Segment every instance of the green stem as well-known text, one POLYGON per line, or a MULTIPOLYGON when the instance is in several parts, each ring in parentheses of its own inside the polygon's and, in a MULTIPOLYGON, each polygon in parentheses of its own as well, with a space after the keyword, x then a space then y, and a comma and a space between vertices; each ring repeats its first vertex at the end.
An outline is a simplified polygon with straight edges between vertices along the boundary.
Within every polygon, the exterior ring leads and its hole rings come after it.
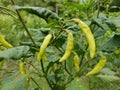
POLYGON ((56 36, 51 43, 53 43, 59 36, 62 32, 62 30, 60 30, 58 34, 56 36))
POLYGON ((66 60, 65 63, 65 70, 70 76, 74 76, 68 71, 67 67, 66 60))
POLYGON ((99 17, 100 9, 100 2, 98 0, 98 7, 97 18, 99 17))
MULTIPOLYGON (((64 67, 66 72, 71 76, 73 75, 68 71, 66 64, 66 61, 65 60, 64 67)), ((63 54, 65 53, 55 45, 56 48, 63 54)))
MULTIPOLYGON (((34 45, 36 48, 36 44, 33 39, 30 33, 23 20, 18 10, 16 10, 17 14, 19 18, 19 19, 21 22, 27 33, 34 45)), ((15 4, 14 0, 11 0, 12 4, 15 5, 15 4)))
POLYGON ((63 31, 63 26, 59 24, 61 28, 57 35, 56 36, 52 41, 51 43, 55 43, 54 42, 60 35, 63 31))
POLYGON ((49 85, 52 90, 53 88, 49 80, 48 79, 46 74, 45 73, 44 67, 43 64, 43 60, 41 60, 41 67, 43 72, 45 76, 46 81, 47 79, 48 85, 49 85))
POLYGON ((37 72, 42 74, 43 73, 39 71, 32 63, 26 62, 27 63, 31 65, 37 72))
POLYGON ((13 18, 17 19, 17 17, 16 17, 12 14, 7 11, 3 10, 5 11, 1 11, 1 13, 12 16, 13 18))
MULTIPOLYGON (((85 51, 82 55, 81 60, 79 65, 81 68, 81 64, 82 65, 85 53, 85 51)), ((88 49, 88 45, 87 43, 85 50, 87 50, 88 49)))
POLYGON ((54 45, 56 49, 59 49, 57 50, 61 52, 60 53, 64 54, 64 53, 60 48, 55 45, 54 45))
POLYGON ((1 6, 0 7, 0 8, 5 9, 3 10, 9 11, 15 14, 17 14, 15 12, 5 7, 1 6))
POLYGON ((45 73, 43 62, 43 60, 40 61, 41 64, 42 72, 45 73))
POLYGON ((31 77, 31 80, 37 85, 40 90, 42 90, 42 89, 36 81, 31 77))
MULTIPOLYGON (((65 60, 64 67, 66 72, 71 76, 73 75, 68 71, 66 64, 66 61, 65 60)), ((56 48, 63 54, 65 53, 55 45, 56 48)))
POLYGON ((83 67, 86 67, 84 66, 93 60, 89 60, 87 61, 82 65, 80 70, 82 71, 83 67))

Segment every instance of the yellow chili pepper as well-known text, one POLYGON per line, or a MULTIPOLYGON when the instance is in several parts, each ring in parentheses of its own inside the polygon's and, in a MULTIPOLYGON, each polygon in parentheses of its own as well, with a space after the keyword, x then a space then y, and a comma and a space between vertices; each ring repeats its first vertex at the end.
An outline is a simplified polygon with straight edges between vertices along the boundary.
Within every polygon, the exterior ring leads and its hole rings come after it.
POLYGON ((19 66, 20 64, 19 68, 20 66, 20 73, 23 75, 27 74, 26 73, 25 64, 21 59, 19 66))
POLYGON ((2 67, 4 62, 2 61, 0 61, 0 70, 2 67))
POLYGON ((98 63, 91 71, 86 74, 86 76, 88 76, 96 74, 105 66, 106 62, 106 57, 104 57, 106 56, 102 57, 98 63))
POLYGON ((0 34, 0 44, 1 42, 3 46, 10 48, 14 47, 6 41, 1 33, 0 34))
POLYGON ((120 54, 120 49, 118 49, 113 52, 117 55, 118 54, 120 54))
POLYGON ((28 76, 26 82, 26 90, 29 90, 30 82, 30 78, 32 77, 28 76))
MULTIPOLYGON (((24 61, 20 60, 20 65, 19 63, 20 67, 19 65, 20 69, 20 71, 21 75, 25 75, 26 74, 26 70, 24 61)), ((28 76, 27 75, 26 81, 26 85, 25 90, 29 90, 30 78, 32 77, 28 76)))
POLYGON ((74 56, 75 54, 74 59, 74 63, 76 71, 77 72, 79 72, 80 68, 79 66, 80 62, 80 61, 79 57, 76 52, 74 52, 74 56))
POLYGON ((40 48, 40 50, 37 56, 37 61, 40 61, 41 60, 46 48, 47 48, 47 47, 49 43, 52 38, 52 34, 48 34, 45 38, 40 48))
POLYGON ((89 45, 90 55, 91 58, 94 58, 96 49, 95 40, 93 35, 88 25, 83 22, 82 20, 78 19, 73 19, 71 20, 78 24, 82 31, 85 35, 87 39, 89 45))
POLYGON ((65 30, 68 35, 68 41, 64 55, 60 58, 59 62, 63 62, 63 61, 67 60, 71 53, 74 45, 74 39, 72 34, 69 30, 65 30))

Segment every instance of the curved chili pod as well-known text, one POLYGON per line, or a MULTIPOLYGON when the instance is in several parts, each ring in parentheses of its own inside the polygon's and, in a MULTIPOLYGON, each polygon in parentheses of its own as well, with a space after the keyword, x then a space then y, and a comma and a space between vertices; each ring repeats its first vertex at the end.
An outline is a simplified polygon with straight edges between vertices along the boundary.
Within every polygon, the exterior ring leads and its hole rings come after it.
POLYGON ((78 19, 73 19, 71 20, 78 24, 82 31, 85 35, 87 39, 89 45, 90 55, 91 58, 94 58, 96 49, 96 46, 94 37, 88 25, 83 22, 82 20, 78 19))
POLYGON ((74 58, 74 63, 76 71, 77 72, 81 71, 80 70, 79 63, 80 65, 80 60, 78 55, 75 51, 74 54, 75 55, 74 58))
POLYGON ((46 48, 47 48, 47 47, 49 43, 52 38, 52 34, 48 34, 45 38, 40 48, 40 50, 37 56, 37 61, 40 61, 41 60, 46 48))
POLYGON ((2 67, 4 62, 2 61, 0 61, 0 70, 2 67))
POLYGON ((106 56, 102 57, 95 67, 89 72, 85 75, 88 76, 96 74, 105 66, 106 62, 106 57, 104 57, 106 56))
POLYGON ((59 62, 63 62, 63 61, 67 60, 71 53, 74 45, 74 38, 72 34, 69 30, 65 30, 68 35, 68 41, 64 55, 60 58, 59 62))
POLYGON ((6 41, 1 33, 0 34, 0 44, 1 42, 3 46, 10 48, 14 47, 6 41))
POLYGON ((21 60, 19 65, 21 66, 19 66, 20 70, 20 72, 23 76, 24 75, 26 74, 25 63, 22 61, 21 60))

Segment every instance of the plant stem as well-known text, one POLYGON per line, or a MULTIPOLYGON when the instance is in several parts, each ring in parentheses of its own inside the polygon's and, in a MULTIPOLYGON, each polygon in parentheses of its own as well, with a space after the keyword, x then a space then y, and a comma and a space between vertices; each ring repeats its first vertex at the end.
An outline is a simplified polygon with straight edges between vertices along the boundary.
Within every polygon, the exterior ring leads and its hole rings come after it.
POLYGON ((0 8, 5 9, 7 11, 9 11, 15 14, 17 14, 15 12, 5 7, 1 6, 0 7, 0 8))
MULTIPOLYGON (((73 75, 68 71, 66 64, 66 61, 65 60, 64 67, 66 72, 71 76, 73 75)), ((55 45, 56 48, 63 54, 65 53, 55 45)))
POLYGON ((36 81, 31 77, 31 80, 37 85, 40 90, 42 90, 42 89, 36 81))
POLYGON ((57 34, 55 38, 52 42, 53 43, 59 36, 63 31, 61 29, 58 34, 57 34))
MULTIPOLYGON (((82 55, 81 60, 79 65, 81 68, 81 64, 82 65, 85 53, 85 51, 82 55)), ((87 43, 85 50, 87 50, 88 49, 88 45, 87 43)))
POLYGON ((43 64, 43 60, 40 61, 41 65, 42 71, 44 74, 45 72, 43 64))
MULTIPOLYGON (((21 22, 27 33, 34 45, 36 48, 36 45, 29 31, 28 30, 28 29, 25 24, 18 10, 16 10, 18 16, 20 21, 21 21, 21 22)), ((15 5, 15 4, 14 0, 11 0, 12 4, 15 5)))
POLYGON ((37 72, 42 74, 42 72, 40 72, 32 63, 26 62, 29 64, 34 68, 37 72))
POLYGON ((66 64, 66 60, 65 63, 65 70, 71 77, 72 75, 68 70, 66 64))
POLYGON ((59 52, 63 54, 65 53, 58 47, 57 46, 56 44, 55 47, 55 48, 59 50, 57 51, 61 51, 59 52))
POLYGON ((45 73, 44 67, 43 64, 43 60, 41 60, 41 67, 44 74, 45 76, 46 81, 47 79, 48 84, 51 88, 52 90, 53 88, 49 80, 48 79, 46 74, 45 73))
POLYGON ((83 67, 87 64, 93 60, 89 60, 85 62, 81 67, 81 72, 83 68, 83 67))
POLYGON ((60 35, 63 31, 63 27, 61 25, 61 28, 57 35, 56 36, 52 41, 51 43, 55 43, 54 42, 60 35))
POLYGON ((7 11, 3 10, 5 11, 1 11, 1 13, 8 15, 16 19, 18 18, 16 17, 7 11))
POLYGON ((100 2, 98 0, 98 8, 97 19, 99 17, 100 9, 100 2))
MULTIPOLYGON (((66 64, 66 61, 65 60, 64 67, 66 72, 71 76, 73 75, 68 71, 66 64)), ((63 55, 64 52, 55 45, 55 46, 63 55)))

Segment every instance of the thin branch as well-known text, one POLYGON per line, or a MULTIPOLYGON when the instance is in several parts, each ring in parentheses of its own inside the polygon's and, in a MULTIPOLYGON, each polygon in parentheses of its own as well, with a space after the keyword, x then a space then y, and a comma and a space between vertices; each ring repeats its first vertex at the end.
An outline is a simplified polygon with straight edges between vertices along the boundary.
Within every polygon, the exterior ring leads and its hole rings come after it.
POLYGON ((43 62, 43 60, 40 61, 41 65, 41 68, 43 73, 45 73, 43 62))
POLYGON ((14 18, 17 19, 17 17, 16 17, 12 14, 5 10, 0 12, 7 15, 9 15, 14 18))
POLYGON ((83 68, 83 67, 87 64, 93 60, 89 60, 85 62, 81 67, 81 72, 83 68))
POLYGON ((51 43, 55 43, 54 42, 60 35, 63 31, 62 27, 56 36, 51 42, 51 43))
POLYGON ((41 62, 41 67, 43 72, 45 76, 46 81, 47 79, 48 84, 51 88, 52 89, 53 88, 51 84, 46 75, 45 72, 43 64, 43 60, 39 61, 41 62))
POLYGON ((98 0, 98 8, 97 19, 99 17, 100 9, 100 2, 98 0))
MULTIPOLYGON (((64 64, 65 68, 64 66, 66 72, 71 76, 73 75, 68 71, 66 64, 66 60, 64 64)), ((65 53, 55 45, 56 48, 63 54, 65 53)))
POLYGON ((42 90, 42 89, 36 81, 31 77, 31 80, 37 85, 40 90, 42 90))
POLYGON ((71 76, 73 76, 68 70, 67 68, 66 61, 65 62, 65 71, 71 76))
POLYGON ((55 43, 54 42, 60 35, 63 31, 61 29, 58 34, 56 36, 52 41, 51 43, 55 43))
MULTIPOLYGON (((79 65, 81 68, 81 64, 82 65, 85 53, 85 51, 82 55, 81 60, 79 65)), ((88 45, 87 43, 85 50, 87 50, 88 49, 88 45)))
POLYGON ((61 52, 60 53, 64 54, 64 53, 60 48, 55 45, 54 45, 56 49, 57 49, 61 52))
POLYGON ((32 63, 26 62, 27 63, 31 65, 38 73, 43 73, 39 71, 32 63))
MULTIPOLYGON (((36 44, 33 39, 30 33, 23 20, 18 10, 16 10, 17 14, 19 18, 19 19, 21 22, 27 33, 34 45, 36 48, 36 44)), ((14 0, 11 0, 12 4, 15 5, 15 4, 14 0)))
POLYGON ((15 14, 17 14, 15 12, 5 7, 1 6, 0 7, 0 8, 5 9, 3 10, 9 11, 15 14))

